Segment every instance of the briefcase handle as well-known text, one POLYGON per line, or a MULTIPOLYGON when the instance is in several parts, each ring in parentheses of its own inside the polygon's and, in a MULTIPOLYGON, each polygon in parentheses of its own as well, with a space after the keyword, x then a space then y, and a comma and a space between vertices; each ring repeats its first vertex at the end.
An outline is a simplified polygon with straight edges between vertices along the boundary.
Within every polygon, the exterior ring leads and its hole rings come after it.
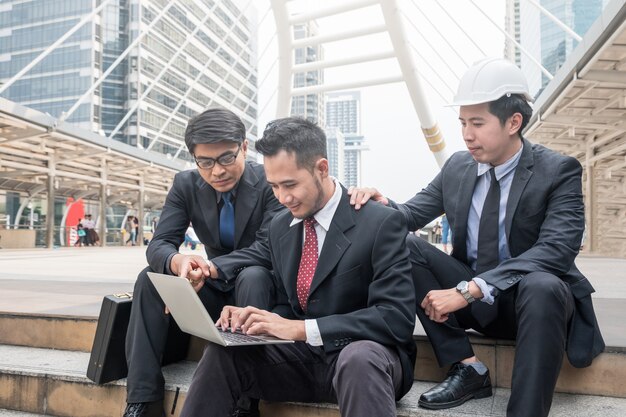
POLYGON ((133 293, 131 292, 124 292, 126 293, 121 293, 113 294, 114 297, 119 298, 125 299, 129 299, 133 298, 133 293))

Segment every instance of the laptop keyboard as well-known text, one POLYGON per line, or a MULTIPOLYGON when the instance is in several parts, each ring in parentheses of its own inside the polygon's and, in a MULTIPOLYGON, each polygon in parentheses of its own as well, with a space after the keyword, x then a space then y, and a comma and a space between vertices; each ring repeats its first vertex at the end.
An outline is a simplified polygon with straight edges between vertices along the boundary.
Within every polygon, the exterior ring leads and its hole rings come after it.
POLYGON ((221 334, 224 340, 231 343, 254 343, 263 342, 264 339, 257 337, 249 335, 244 334, 238 331, 234 333, 232 333, 229 328, 225 331, 220 329, 221 334))

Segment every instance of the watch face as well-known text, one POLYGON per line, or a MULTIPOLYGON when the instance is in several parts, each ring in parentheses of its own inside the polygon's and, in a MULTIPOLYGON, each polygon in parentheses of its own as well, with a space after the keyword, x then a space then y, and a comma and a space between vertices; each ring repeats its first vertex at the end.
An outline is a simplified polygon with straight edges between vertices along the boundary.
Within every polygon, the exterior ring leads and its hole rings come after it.
POLYGON ((456 289, 461 292, 466 291, 469 284, 467 281, 462 281, 457 284, 456 289))

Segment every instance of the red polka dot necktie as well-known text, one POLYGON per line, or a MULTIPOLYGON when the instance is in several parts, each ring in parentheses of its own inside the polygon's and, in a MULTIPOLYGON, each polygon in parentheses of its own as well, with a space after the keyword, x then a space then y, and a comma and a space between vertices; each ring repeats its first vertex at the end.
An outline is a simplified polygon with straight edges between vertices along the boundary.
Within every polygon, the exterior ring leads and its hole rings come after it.
POLYGON ((317 235, 314 227, 317 221, 312 217, 304 219, 305 239, 297 277, 297 296, 303 311, 307 311, 307 301, 311 284, 316 268, 318 260, 318 244, 317 235))

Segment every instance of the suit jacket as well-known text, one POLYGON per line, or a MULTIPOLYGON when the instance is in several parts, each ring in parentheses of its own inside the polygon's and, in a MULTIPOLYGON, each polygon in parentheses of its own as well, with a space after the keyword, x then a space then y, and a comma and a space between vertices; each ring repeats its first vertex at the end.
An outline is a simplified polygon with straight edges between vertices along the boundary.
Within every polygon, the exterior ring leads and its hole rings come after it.
MULTIPOLYGON (((156 272, 165 273, 169 270, 167 263, 171 256, 177 252, 184 239, 185 232, 191 221, 199 240, 203 243, 209 259, 232 252, 221 246, 219 235, 219 214, 216 191, 199 174, 197 170, 182 171, 175 175, 173 184, 167 196, 155 234, 147 249, 146 256, 151 269, 156 272)), ((263 166, 254 162, 247 161, 241 178, 238 185, 235 203, 235 249, 246 248, 258 240, 266 240, 268 227, 272 217, 284 208, 276 199, 266 180, 263 166)), ((228 283, 220 283, 210 280, 215 286, 225 291, 232 289, 234 280, 228 283)), ((229 267, 227 262, 224 266, 229 267)))
MULTIPOLYGON (((574 366, 581 367, 588 366, 594 357, 604 349, 604 344, 594 312, 591 297, 594 290, 590 283, 574 264, 580 245, 584 228, 584 207, 582 195, 582 167, 576 159, 559 154, 540 145, 534 145, 524 139, 522 153, 515 171, 506 207, 505 229, 511 258, 502 262, 495 268, 480 275, 486 282, 501 291, 508 291, 530 272, 541 271, 550 273, 564 280, 569 286, 575 299, 576 310, 570 325, 567 350, 569 360, 574 366)), ((449 158, 440 172, 428 186, 404 204, 391 203, 405 215, 410 230, 421 228, 440 215, 446 213, 453 235, 453 257, 464 263, 468 262, 466 245, 468 214, 477 177, 477 163, 467 151, 456 153, 449 158)))
MULTIPOLYGON (((397 349, 403 368, 403 395, 412 386, 415 357, 415 345, 412 337, 415 323, 415 298, 407 249, 405 245, 406 225, 402 215, 396 211, 378 204, 366 205, 357 212, 350 204, 346 189, 342 189, 342 196, 326 236, 312 283, 306 313, 301 309, 296 292, 296 284, 303 243, 303 228, 302 223, 289 227, 293 217, 288 211, 276 215, 270 226, 268 244, 238 251, 228 256, 238 268, 253 265, 262 265, 273 269, 279 289, 285 293, 286 316, 295 319, 317 319, 325 353, 338 352, 354 340, 371 340, 397 349)), ((223 271, 233 275, 237 270, 223 271)))

